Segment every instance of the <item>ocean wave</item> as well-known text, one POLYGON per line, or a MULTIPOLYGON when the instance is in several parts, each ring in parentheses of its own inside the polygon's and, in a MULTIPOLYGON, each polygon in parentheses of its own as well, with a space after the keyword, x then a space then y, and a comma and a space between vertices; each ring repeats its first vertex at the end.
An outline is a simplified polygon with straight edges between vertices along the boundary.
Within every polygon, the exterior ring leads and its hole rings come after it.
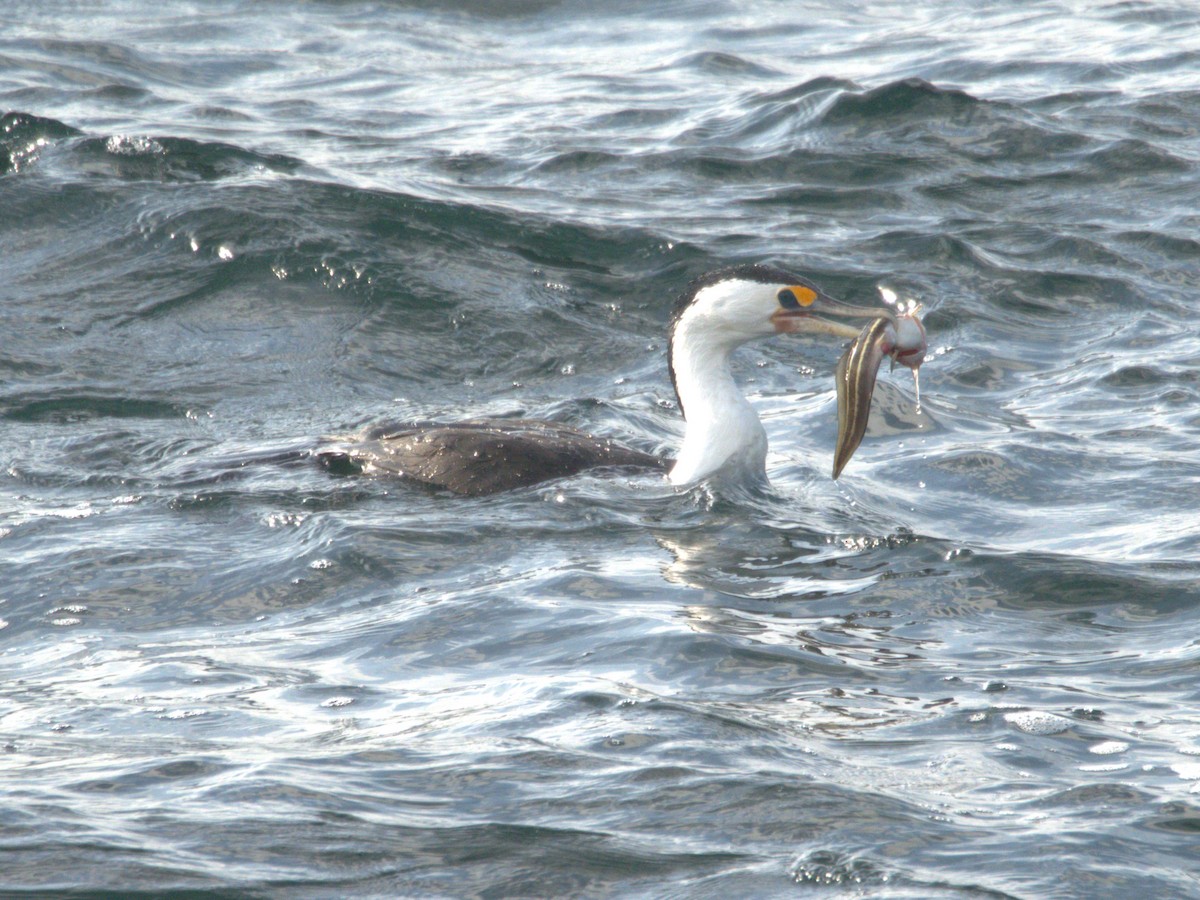
POLYGON ((181 138, 119 135, 92 137, 57 120, 19 112, 9 112, 0 119, 0 173, 26 171, 36 162, 50 154, 54 156, 56 177, 63 178, 71 174, 114 178, 120 180, 178 182, 209 181, 265 174, 292 174, 302 167, 300 161, 282 154, 262 154, 224 143, 181 138))
POLYGON ((0 400, 0 417, 17 422, 31 423, 38 422, 64 424, 99 418, 178 418, 187 415, 187 406, 163 400, 129 396, 120 396, 58 391, 52 396, 21 397, 10 394, 0 400))
POLYGON ((969 122, 989 110, 1003 109, 1002 104, 977 98, 962 89, 941 87, 916 77, 891 82, 865 91, 843 91, 823 115, 823 122, 830 125, 861 125, 873 128, 887 127, 898 122, 910 123, 928 121, 946 124, 969 122))
POLYGON ((775 895, 804 887, 921 896, 1053 894, 1097 884, 1114 896, 1186 896, 1197 781, 1193 734, 1200 448, 1197 313, 1195 11, 1183 4, 851 5, 529 2, 322 3, 195 8, 166 18, 135 0, 114 8, 38 4, 0 39, 0 103, 0 160, 4 301, 0 306, 0 518, 3 753, 15 787, 2 796, 6 888, 243 893, 775 895), (660 477, 587 475, 481 499, 455 499, 382 478, 332 477, 311 459, 321 435, 391 420, 518 416, 555 419, 670 453, 683 430, 665 367, 668 309, 692 275, 738 261, 774 261, 853 303, 878 303, 880 286, 923 303, 930 344, 917 411, 909 377, 880 376, 876 414, 850 471, 830 481, 838 340, 770 339, 739 350, 734 371, 770 434, 770 489, 731 496, 674 489, 660 477))
POLYGON ((53 142, 71 138, 81 134, 78 130, 56 120, 18 112, 9 112, 0 117, 0 175, 21 170, 36 161, 42 148, 53 142))

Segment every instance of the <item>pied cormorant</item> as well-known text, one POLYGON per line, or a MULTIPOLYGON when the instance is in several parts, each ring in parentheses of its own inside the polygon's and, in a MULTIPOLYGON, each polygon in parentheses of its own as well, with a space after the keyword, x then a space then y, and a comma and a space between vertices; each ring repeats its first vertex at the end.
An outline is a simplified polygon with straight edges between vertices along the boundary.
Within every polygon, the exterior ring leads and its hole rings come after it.
POLYGON ((601 467, 663 470, 673 485, 687 486, 706 481, 761 482, 766 480, 767 435, 756 413, 735 382, 730 365, 731 353, 745 342, 780 333, 813 333, 855 340, 842 357, 837 370, 839 427, 833 474, 836 479, 865 433, 876 373, 885 356, 916 371, 925 356, 925 332, 918 319, 888 308, 851 306, 831 298, 805 278, 765 265, 741 265, 715 271, 693 281, 672 310, 668 359, 670 375, 686 427, 682 445, 675 459, 662 458, 559 423, 514 419, 488 419, 449 424, 381 426, 318 453, 319 460, 332 471, 390 474, 464 495, 485 495, 601 467), (862 330, 840 319, 871 319, 862 330))

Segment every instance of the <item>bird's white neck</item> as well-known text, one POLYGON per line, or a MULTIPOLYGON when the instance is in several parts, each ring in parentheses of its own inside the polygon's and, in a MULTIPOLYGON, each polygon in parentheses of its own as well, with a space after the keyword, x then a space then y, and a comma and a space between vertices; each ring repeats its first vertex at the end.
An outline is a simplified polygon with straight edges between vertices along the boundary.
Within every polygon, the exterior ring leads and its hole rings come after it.
POLYGON ((714 328, 699 315, 684 315, 677 324, 672 335, 671 366, 686 425, 684 440, 676 461, 668 476, 673 485, 689 485, 719 474, 746 481, 765 480, 766 433, 756 413, 736 384, 730 366, 730 357, 734 349, 746 340, 746 336, 714 328))

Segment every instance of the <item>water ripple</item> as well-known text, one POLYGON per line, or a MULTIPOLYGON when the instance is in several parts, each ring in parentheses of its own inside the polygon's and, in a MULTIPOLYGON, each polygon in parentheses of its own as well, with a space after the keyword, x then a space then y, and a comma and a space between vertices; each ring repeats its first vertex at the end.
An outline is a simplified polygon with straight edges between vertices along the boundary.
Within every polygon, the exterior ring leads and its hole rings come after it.
POLYGON ((825 8, 553 3, 215 5, 170 16, 126 0, 82 18, 62 4, 29 8, 0 39, 0 237, 5 277, 0 352, 0 637, 5 883, 14 892, 442 896, 783 896, 806 890, 893 897, 1194 896, 1199 765, 1195 705, 1200 390, 1195 322, 1199 14, 1189 6, 1148 0, 1082 7, 852 3, 825 8), (881 286, 923 304, 931 344, 918 412, 907 381, 882 374, 866 440, 838 483, 827 478, 835 433, 834 344, 798 338, 745 347, 734 367, 769 432, 771 490, 738 497, 676 492, 655 476, 583 477, 468 501, 375 478, 333 477, 312 462, 320 437, 383 421, 504 415, 554 418, 669 454, 682 431, 664 361, 669 312, 683 284, 706 269, 748 260, 796 267, 848 301, 877 303, 881 286))

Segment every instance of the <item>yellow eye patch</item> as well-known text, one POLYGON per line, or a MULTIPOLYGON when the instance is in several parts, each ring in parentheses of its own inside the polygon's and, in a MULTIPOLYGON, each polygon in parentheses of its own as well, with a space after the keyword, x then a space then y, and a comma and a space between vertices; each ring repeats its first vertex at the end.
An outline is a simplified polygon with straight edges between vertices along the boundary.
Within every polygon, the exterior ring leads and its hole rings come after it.
POLYGON ((777 295, 778 303, 785 309, 795 309, 809 307, 817 298, 817 293, 809 287, 800 285, 795 285, 781 289, 777 295))

